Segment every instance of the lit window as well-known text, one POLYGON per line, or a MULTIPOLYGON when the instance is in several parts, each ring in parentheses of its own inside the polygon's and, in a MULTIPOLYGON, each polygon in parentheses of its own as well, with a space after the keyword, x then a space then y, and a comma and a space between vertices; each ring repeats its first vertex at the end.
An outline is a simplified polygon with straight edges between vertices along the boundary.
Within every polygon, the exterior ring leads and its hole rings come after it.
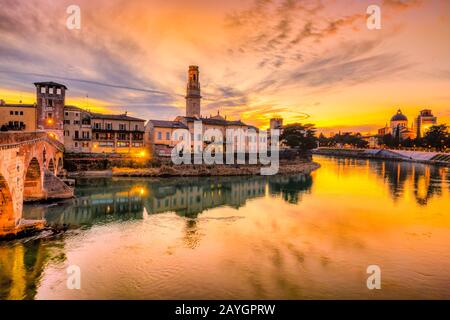
POLYGON ((61 95, 61 90, 62 89, 58 88, 56 90, 57 95, 61 95))
POLYGON ((41 93, 44 94, 46 93, 46 88, 45 87, 41 87, 41 93))
POLYGON ((51 87, 49 89, 49 94, 53 94, 54 93, 54 89, 55 88, 51 87))

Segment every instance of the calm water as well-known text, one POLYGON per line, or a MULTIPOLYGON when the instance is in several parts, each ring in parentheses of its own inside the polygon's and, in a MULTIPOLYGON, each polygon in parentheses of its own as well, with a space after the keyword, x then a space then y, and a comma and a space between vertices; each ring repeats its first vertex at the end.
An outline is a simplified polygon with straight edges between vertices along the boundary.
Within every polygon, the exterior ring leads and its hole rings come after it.
POLYGON ((255 298, 295 299, 366 298, 433 298, 450 299, 450 169, 408 163, 315 157, 322 167, 310 176, 261 177, 139 179, 92 179, 78 181, 76 199, 45 207, 35 206, 25 208, 27 217, 45 217, 50 224, 69 227, 63 235, 0 244, 0 299, 86 299, 255 298), (382 276, 382 289, 369 291, 366 286, 367 265, 380 265, 382 276), (66 268, 74 264, 81 268, 81 290, 68 290, 66 268))

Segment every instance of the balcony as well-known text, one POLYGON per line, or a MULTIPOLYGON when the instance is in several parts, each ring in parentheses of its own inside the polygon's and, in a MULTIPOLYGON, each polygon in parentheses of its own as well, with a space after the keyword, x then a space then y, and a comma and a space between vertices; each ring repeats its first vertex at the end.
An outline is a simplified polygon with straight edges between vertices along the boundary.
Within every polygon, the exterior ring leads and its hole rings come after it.
POLYGON ((78 137, 73 136, 72 139, 75 141, 90 141, 91 139, 91 137, 82 137, 78 136, 78 137))

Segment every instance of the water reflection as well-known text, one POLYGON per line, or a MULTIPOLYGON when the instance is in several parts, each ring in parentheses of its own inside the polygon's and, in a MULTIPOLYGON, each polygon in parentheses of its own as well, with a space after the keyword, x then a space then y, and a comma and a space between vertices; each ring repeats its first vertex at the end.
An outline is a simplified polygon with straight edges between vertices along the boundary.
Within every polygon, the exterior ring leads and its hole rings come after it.
POLYGON ((67 200, 47 207, 39 206, 27 206, 26 211, 26 218, 33 218, 45 217, 49 225, 84 226, 118 220, 140 219, 144 218, 149 214, 156 214, 168 212, 174 212, 178 215, 190 218, 195 218, 206 210, 223 206, 227 206, 237 209, 245 205, 248 200, 265 196, 267 191, 273 196, 281 195, 285 200, 291 203, 298 203, 301 198, 301 194, 309 190, 312 184, 311 176, 300 175, 264 177, 259 176, 251 177, 218 177, 196 178, 146 179, 109 178, 97 179, 81 179, 77 181, 76 198, 67 200))
POLYGON ((77 198, 46 206, 26 206, 26 218, 45 218, 51 226, 68 226, 70 231, 59 235, 0 244, 0 299, 67 298, 89 299, 102 298, 214 298, 287 298, 291 299, 314 298, 449 298, 450 242, 450 177, 448 169, 410 163, 318 157, 322 167, 311 175, 297 175, 266 177, 218 177, 151 179, 84 179, 77 181, 77 198), (383 292, 368 292, 365 287, 367 264, 383 266, 383 292), (65 287, 66 267, 72 264, 79 265, 83 271, 83 291, 69 290, 65 287))
POLYGON ((336 163, 341 170, 348 170, 364 167, 370 172, 376 174, 376 176, 382 180, 384 185, 389 189, 389 194, 394 201, 398 200, 404 197, 406 191, 413 190, 415 201, 420 205, 426 205, 433 196, 442 196, 442 188, 446 188, 450 191, 450 173, 449 168, 433 166, 417 163, 408 162, 388 161, 366 160, 347 158, 338 158, 328 157, 336 163))

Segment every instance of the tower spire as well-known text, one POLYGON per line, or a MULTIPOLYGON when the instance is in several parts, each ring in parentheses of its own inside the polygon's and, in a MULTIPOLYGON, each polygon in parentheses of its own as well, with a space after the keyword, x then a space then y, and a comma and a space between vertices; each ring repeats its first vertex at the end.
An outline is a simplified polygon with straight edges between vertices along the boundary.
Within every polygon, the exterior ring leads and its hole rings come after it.
POLYGON ((199 70, 198 66, 189 66, 188 75, 187 91, 186 96, 186 117, 200 117, 200 110, 201 96, 200 91, 199 74, 199 70))

